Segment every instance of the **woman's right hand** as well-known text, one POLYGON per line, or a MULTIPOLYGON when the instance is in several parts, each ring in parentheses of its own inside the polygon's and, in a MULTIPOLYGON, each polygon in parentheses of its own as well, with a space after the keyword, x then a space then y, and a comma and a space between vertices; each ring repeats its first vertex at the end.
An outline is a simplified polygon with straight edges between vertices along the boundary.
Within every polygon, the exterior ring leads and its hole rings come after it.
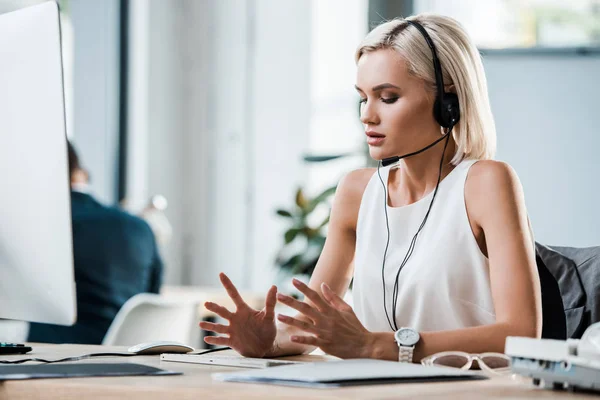
POLYGON ((221 272, 219 276, 222 284, 236 307, 236 312, 231 312, 224 307, 212 302, 206 302, 205 307, 228 321, 228 325, 219 324, 201 321, 199 326, 204 330, 226 335, 224 336, 205 336, 204 341, 209 344, 226 346, 230 347, 242 355, 248 357, 263 357, 273 349, 277 332, 274 314, 274 310, 276 303, 277 288, 273 285, 267 293, 265 307, 261 310, 255 310, 245 303, 235 286, 225 274, 221 272))

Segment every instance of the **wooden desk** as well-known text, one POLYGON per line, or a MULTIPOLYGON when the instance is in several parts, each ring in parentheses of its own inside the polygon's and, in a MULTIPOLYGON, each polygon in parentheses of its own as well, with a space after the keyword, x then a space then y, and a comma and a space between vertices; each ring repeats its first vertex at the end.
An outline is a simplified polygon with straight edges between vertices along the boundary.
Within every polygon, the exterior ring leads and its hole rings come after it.
MULTIPOLYGON (((150 365, 169 370, 183 372, 182 376, 113 377, 26 380, 22 381, 9 381, 0 383, 0 399, 96 399, 119 398, 131 400, 142 399, 146 400, 161 399, 175 400, 180 399, 299 399, 303 400, 311 398, 328 399, 383 399, 416 398, 465 399, 502 398, 537 399, 541 398, 590 399, 596 396, 550 391, 534 388, 529 382, 503 377, 482 381, 392 384, 360 386, 336 389, 313 389, 254 384, 216 382, 211 379, 210 373, 239 369, 233 368, 166 362, 160 362, 159 356, 141 356, 125 358, 102 358, 83 362, 131 362, 150 365)), ((31 355, 50 357, 62 357, 109 351, 125 351, 123 347, 88 346, 80 345, 31 345, 35 348, 31 355)), ((328 357, 312 356, 301 356, 293 359, 324 360, 328 357)), ((13 358, 20 358, 23 356, 9 356, 13 358)))

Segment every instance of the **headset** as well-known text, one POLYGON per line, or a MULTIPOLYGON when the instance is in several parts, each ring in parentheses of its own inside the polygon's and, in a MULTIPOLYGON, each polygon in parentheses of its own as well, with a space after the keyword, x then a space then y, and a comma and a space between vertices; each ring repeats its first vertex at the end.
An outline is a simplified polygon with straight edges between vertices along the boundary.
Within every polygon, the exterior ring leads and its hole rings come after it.
MULTIPOLYGON (((417 151, 400 156, 389 157, 380 161, 377 171, 384 190, 384 206, 387 234, 387 241, 383 257, 382 267, 383 301, 385 313, 390 327, 393 331, 399 330, 396 320, 396 310, 398 290, 398 279, 401 271, 412 254, 419 234, 423 228, 428 218, 440 184, 444 156, 453 127, 457 124, 460 118, 460 108, 457 94, 445 91, 441 66, 437 55, 436 48, 430 36, 421 24, 412 20, 404 20, 407 24, 416 28, 424 38, 432 52, 433 64, 436 82, 436 97, 433 109, 434 118, 442 128, 446 128, 446 132, 437 140, 425 147, 417 151), (386 302, 385 267, 385 262, 390 241, 390 231, 387 210, 387 188, 380 174, 380 167, 390 165, 397 162, 401 159, 418 154, 434 146, 444 139, 446 139, 440 162, 438 180, 428 210, 418 230, 412 239, 407 252, 397 272, 392 295, 392 319, 389 315, 386 302)), ((391 42, 398 33, 408 27, 401 23, 389 33, 387 41, 391 42)))

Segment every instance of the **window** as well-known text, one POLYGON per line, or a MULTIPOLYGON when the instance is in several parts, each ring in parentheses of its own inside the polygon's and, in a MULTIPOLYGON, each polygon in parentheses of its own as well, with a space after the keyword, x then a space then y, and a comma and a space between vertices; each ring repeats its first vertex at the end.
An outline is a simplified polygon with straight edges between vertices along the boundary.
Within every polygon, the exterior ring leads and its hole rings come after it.
POLYGON ((485 0, 414 0, 414 13, 433 12, 450 16, 461 22, 480 48, 492 49, 546 47, 556 48, 573 47, 593 47, 600 46, 600 0, 485 0))

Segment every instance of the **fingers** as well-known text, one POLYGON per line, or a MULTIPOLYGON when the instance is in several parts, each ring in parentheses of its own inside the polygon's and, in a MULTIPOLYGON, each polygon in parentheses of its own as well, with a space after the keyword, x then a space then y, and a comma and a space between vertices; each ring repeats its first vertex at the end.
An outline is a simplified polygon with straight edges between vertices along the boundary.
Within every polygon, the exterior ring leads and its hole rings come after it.
POLYGON ((299 343, 302 344, 315 346, 319 347, 321 343, 319 339, 313 336, 300 336, 294 335, 290 337, 290 340, 295 343, 299 343))
POLYGON ((301 302, 289 296, 285 295, 281 293, 277 293, 277 300, 290 307, 309 317, 311 320, 316 321, 322 314, 309 305, 304 302, 301 302))
POLYGON ((203 321, 199 323, 200 328, 204 329, 202 330, 210 331, 223 334, 229 333, 229 327, 221 324, 219 324, 208 322, 203 321))
POLYGON ((205 335, 204 340, 207 344, 215 345, 219 345, 231 347, 230 344, 231 340, 229 338, 220 336, 206 336, 205 335))
POLYGON ((305 284, 299 280, 294 278, 292 281, 294 286, 310 300, 315 306, 321 312, 325 311, 328 307, 327 303, 323 299, 318 293, 310 288, 305 284))
POLYGON ((335 308, 340 311, 346 312, 352 310, 349 304, 345 302, 334 292, 331 289, 324 281, 321 285, 321 289, 324 297, 328 302, 331 305, 335 308))
POLYGON ((225 319, 229 320, 232 318, 233 314, 228 310, 224 307, 212 302, 205 302, 204 307, 208 310, 213 312, 219 316, 225 319))
POLYGON ((230 280, 224 273, 220 273, 219 276, 222 284, 226 290, 229 296, 235 304, 237 309, 248 307, 242 298, 237 289, 230 280))
POLYGON ((304 321, 302 321, 292 317, 280 314, 278 316, 278 320, 285 324, 293 326, 298 328, 309 333, 317 334, 318 332, 314 324, 304 321))
POLYGON ((274 309, 277 302, 277 288, 276 286, 272 286, 268 292, 267 295, 265 305, 265 319, 270 320, 274 319, 274 309))

